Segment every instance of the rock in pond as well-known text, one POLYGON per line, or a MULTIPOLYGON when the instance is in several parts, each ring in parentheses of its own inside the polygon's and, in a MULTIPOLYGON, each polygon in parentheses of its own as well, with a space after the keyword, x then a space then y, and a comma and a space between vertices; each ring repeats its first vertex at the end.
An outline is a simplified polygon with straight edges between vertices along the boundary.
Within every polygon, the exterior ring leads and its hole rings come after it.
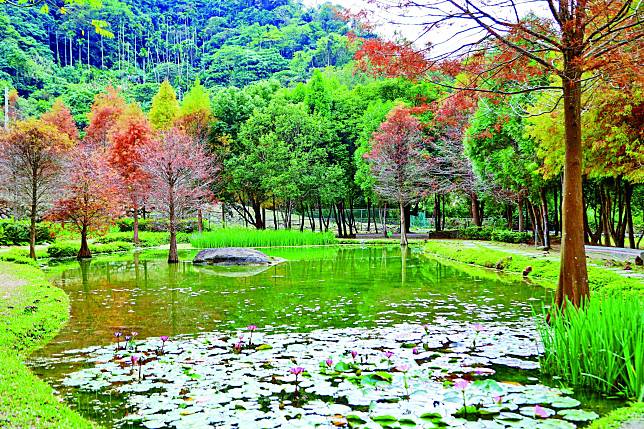
POLYGON ((245 248, 214 248, 202 250, 193 258, 193 263, 198 264, 233 265, 269 265, 278 262, 258 250, 245 248))

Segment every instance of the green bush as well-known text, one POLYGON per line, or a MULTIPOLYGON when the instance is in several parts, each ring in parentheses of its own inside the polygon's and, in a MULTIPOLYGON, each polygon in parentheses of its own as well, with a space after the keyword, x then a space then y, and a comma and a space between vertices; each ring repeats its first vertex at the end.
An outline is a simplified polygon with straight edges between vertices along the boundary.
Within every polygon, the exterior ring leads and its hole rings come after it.
POLYGON ((0 254, 0 261, 11 262, 18 264, 29 265, 33 266, 38 267, 38 263, 36 261, 29 257, 29 251, 25 249, 12 248, 7 251, 0 254))
MULTIPOLYGON (((18 245, 30 242, 29 241, 29 235, 30 225, 29 221, 0 220, 0 245, 18 245)), ((43 222, 36 225, 36 243, 39 244, 47 242, 54 242, 56 235, 51 225, 51 224, 43 222)))
POLYGON ((506 230, 493 230, 491 236, 491 240, 494 241, 519 244, 520 243, 529 243, 532 239, 532 234, 528 232, 522 232, 506 230))
POLYGON ((605 393, 620 393, 640 401, 644 400, 644 298, 635 294, 625 294, 599 295, 595 296, 580 309, 568 304, 564 310, 551 314, 550 324, 540 323, 539 330, 544 350, 541 360, 542 370, 550 374, 559 376, 575 386, 586 386, 605 393))
MULTIPOLYGON (((143 231, 139 233, 139 237, 140 247, 155 247, 167 244, 169 243, 169 232, 155 232, 143 231)), ((113 232, 97 238, 94 242, 99 243, 126 242, 133 243, 133 232, 113 232)), ((190 243, 190 235, 186 233, 180 232, 177 235, 177 243, 190 243)))
POLYGON ((200 234, 191 235, 190 242, 194 248, 241 247, 268 247, 289 246, 320 245, 337 244, 337 238, 330 232, 323 233, 319 232, 300 232, 296 230, 256 230, 240 228, 232 228, 228 229, 221 229, 200 234))
MULTIPOLYGON (((163 232, 168 230, 168 219, 151 219, 139 219, 139 231, 154 232, 163 232)), ((178 221, 177 228, 178 232, 192 233, 198 230, 198 223, 197 219, 192 218, 190 219, 183 219, 178 221)), ((128 232, 133 231, 133 218, 121 218, 115 223, 120 232, 128 232)))
MULTIPOLYGON (((48 247, 47 250, 48 255, 52 258, 62 258, 77 257, 80 247, 80 242, 76 241, 63 241, 61 242, 57 242, 48 247)), ((89 244, 91 254, 126 252, 131 250, 135 247, 131 243, 118 241, 105 244, 89 244)))
POLYGON ((517 243, 529 243, 532 238, 532 234, 528 232, 520 232, 508 230, 499 230, 487 227, 480 228, 478 227, 468 227, 457 231, 457 238, 462 239, 477 240, 494 241, 519 244, 517 243))

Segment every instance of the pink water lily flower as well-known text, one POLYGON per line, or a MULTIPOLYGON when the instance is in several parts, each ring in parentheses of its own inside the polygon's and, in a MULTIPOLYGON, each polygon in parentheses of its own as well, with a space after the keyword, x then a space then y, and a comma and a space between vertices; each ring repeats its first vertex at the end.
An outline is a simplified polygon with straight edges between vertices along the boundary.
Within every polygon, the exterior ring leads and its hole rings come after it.
POLYGON ((130 358, 132 365, 135 365, 139 359, 138 356, 134 355, 133 354, 130 358))
POLYGON ((255 325, 250 325, 246 328, 251 332, 253 332, 257 330, 257 326, 255 325))
POLYGON ((302 367, 294 367, 290 369, 289 372, 297 377, 297 376, 301 374, 306 370, 302 367))
POLYGON ((470 383, 468 380, 462 379, 456 379, 454 383, 454 387, 460 390, 464 390, 468 387, 470 383))
POLYGON ((549 412, 544 408, 539 405, 535 405, 534 412, 535 416, 537 416, 541 418, 548 418, 549 416, 549 412))
POLYGON ((350 353, 353 359, 355 360, 355 359, 358 354, 359 353, 355 350, 352 350, 350 353))
POLYGON ((165 335, 164 335, 162 336, 160 336, 160 339, 164 344, 167 340, 168 342, 169 336, 165 335))
POLYGON ((493 399, 496 404, 500 404, 502 403, 502 399, 504 399, 500 396, 494 396, 493 399))
POLYGON ((417 355, 420 354, 420 350, 419 352, 418 348, 413 348, 412 351, 413 355, 417 355))
POLYGON ((410 365, 406 364, 403 364, 396 366, 396 370, 400 372, 405 373, 410 370, 410 365))
POLYGON ((393 352, 388 350, 389 351, 385 351, 384 354, 387 359, 390 359, 393 355, 394 353, 393 352))
POLYGON ((132 337, 135 337, 139 335, 139 333, 135 331, 134 330, 131 334, 132 337))
POLYGON ((326 366, 330 368, 333 364, 333 360, 331 359, 327 359, 325 362, 326 366))
POLYGON ((484 331, 485 329, 483 325, 479 323, 475 323, 473 326, 474 330, 478 332, 484 331))

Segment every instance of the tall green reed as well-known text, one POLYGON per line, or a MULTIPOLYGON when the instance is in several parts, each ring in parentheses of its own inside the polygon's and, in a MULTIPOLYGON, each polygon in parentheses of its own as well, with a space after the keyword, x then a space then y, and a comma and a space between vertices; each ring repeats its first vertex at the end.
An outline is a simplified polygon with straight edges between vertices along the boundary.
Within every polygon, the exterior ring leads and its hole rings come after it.
POLYGON ((190 241, 191 245, 196 248, 239 247, 267 247, 290 246, 319 245, 336 244, 337 240, 332 232, 300 232, 296 230, 256 230, 240 228, 231 228, 229 229, 221 229, 200 234, 195 234, 191 236, 190 241))
POLYGON ((640 401, 644 400, 644 299, 640 294, 614 294, 612 295, 598 294, 579 309, 569 304, 562 310, 557 310, 551 314, 550 323, 545 323, 546 310, 543 311, 544 321, 537 324, 544 351, 541 360, 542 370, 546 373, 559 376, 574 385, 588 387, 599 392, 610 393, 621 393, 630 398, 634 398, 640 401))

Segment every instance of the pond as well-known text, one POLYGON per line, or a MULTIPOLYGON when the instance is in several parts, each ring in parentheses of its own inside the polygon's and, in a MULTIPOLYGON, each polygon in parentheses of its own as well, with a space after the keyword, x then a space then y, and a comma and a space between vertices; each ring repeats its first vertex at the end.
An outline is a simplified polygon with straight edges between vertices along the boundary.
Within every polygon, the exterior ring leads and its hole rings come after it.
MULTIPOLYGON (((551 300, 551 291, 525 283, 509 283, 491 273, 479 276, 424 256, 418 247, 402 253, 399 247, 354 247, 272 249, 266 252, 288 261, 266 269, 199 267, 187 262, 168 267, 164 254, 152 251, 63 264, 51 268, 52 280, 69 294, 72 303, 71 320, 56 338, 31 358, 29 365, 81 413, 110 427, 163 428, 240 427, 371 427, 574 428, 621 404, 566 389, 555 380, 543 380, 538 371, 538 345, 533 312, 551 300)), ((182 259, 190 261, 195 252, 183 252, 182 259)))

